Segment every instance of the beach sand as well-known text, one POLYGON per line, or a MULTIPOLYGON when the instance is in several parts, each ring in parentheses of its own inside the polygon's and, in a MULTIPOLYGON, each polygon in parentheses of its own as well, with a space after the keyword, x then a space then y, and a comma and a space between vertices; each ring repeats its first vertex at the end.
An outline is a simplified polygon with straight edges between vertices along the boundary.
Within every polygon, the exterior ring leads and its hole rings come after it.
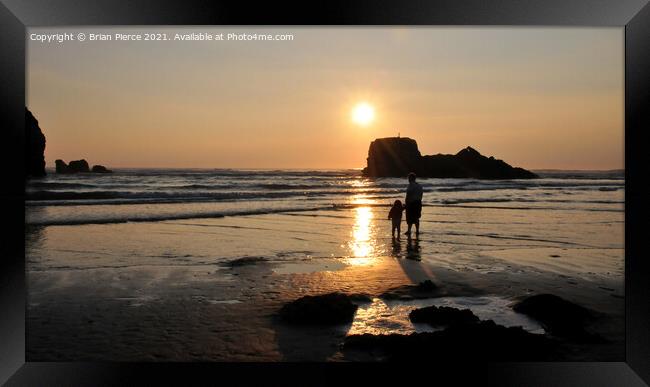
POLYGON ((27 361, 115 360, 124 361, 322 361, 377 360, 371 355, 345 353, 341 348, 346 335, 364 333, 380 334, 431 331, 431 327, 409 323, 408 312, 420 306, 445 305, 471 309, 477 316, 508 326, 522 326, 531 333, 544 334, 541 323, 512 311, 511 304, 529 295, 550 293, 598 312, 600 317, 592 329, 607 342, 566 344, 558 360, 618 361, 624 360, 624 267, 623 212, 550 211, 546 210, 431 206, 423 208, 422 232, 416 242, 403 236, 398 242, 390 239, 390 221, 385 220, 388 207, 360 207, 206 219, 192 219, 155 222, 27 227, 28 295, 27 318, 27 361), (276 315, 283 305, 304 296, 332 292, 367 295, 373 302, 360 303, 353 323, 329 327, 297 327, 284 324, 276 315), (387 300, 379 297, 383 292, 429 279, 441 289, 437 297, 420 300, 387 300))

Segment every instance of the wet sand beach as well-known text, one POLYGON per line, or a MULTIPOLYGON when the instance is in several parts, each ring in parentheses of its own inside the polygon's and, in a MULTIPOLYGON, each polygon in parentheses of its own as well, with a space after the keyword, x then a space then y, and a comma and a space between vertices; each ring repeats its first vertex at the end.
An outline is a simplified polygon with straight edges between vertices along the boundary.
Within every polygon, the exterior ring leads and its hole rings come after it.
POLYGON ((520 326, 534 334, 545 334, 542 323, 512 310, 512 304, 526 296, 549 293, 595 311, 601 316, 592 331, 607 339, 605 343, 574 343, 563 347, 559 360, 607 361, 624 359, 623 212, 606 211, 482 208, 425 205, 420 238, 391 240, 386 206, 360 205, 337 208, 214 218, 104 224, 28 226, 27 238, 28 254, 27 360, 32 361, 64 360, 179 361, 318 361, 379 360, 370 354, 349 353, 341 347, 347 335, 425 332, 436 328, 408 321, 410 310, 436 304, 471 310, 481 319, 490 319, 503 326, 520 326), (367 296, 370 302, 360 302, 352 323, 327 327, 298 327, 285 324, 277 317, 280 307, 301 297, 335 292, 367 296), (429 279, 440 288, 435 297, 413 300, 381 297, 387 292, 429 279))

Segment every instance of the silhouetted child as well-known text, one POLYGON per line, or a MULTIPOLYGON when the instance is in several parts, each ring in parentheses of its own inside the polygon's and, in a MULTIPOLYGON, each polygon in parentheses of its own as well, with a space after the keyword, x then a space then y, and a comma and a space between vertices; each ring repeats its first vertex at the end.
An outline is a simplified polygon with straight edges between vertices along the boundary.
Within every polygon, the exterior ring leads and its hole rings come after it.
POLYGON ((392 233, 393 239, 395 236, 395 232, 397 229, 397 237, 399 238, 400 234, 402 214, 404 210, 404 206, 400 200, 395 200, 395 201, 388 215, 388 219, 392 219, 392 233))

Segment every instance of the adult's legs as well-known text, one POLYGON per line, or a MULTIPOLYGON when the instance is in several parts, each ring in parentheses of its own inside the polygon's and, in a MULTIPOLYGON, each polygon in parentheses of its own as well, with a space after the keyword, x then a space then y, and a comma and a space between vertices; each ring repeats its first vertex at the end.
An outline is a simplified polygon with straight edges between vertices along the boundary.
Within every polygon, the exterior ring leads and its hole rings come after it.
POLYGON ((419 235, 419 222, 421 215, 422 206, 421 202, 418 202, 416 205, 416 210, 414 215, 414 221, 416 228, 416 236, 419 235))

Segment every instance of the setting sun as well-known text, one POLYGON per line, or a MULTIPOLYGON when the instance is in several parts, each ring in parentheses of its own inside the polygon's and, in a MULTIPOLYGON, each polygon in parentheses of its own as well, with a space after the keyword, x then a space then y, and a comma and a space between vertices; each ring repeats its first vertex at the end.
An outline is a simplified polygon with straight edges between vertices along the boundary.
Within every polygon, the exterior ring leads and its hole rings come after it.
POLYGON ((352 112, 352 120, 359 125, 366 126, 372 122, 375 118, 375 114, 374 107, 367 103, 364 102, 357 104, 354 108, 352 112))

